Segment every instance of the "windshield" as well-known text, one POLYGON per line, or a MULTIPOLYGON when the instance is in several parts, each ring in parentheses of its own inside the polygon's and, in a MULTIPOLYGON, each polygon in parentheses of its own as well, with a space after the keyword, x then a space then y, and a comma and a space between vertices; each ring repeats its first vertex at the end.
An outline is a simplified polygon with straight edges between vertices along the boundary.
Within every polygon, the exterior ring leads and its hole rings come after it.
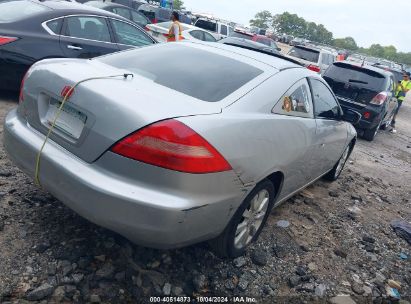
POLYGON ((228 57, 180 44, 175 43, 152 47, 147 47, 140 49, 123 52, 99 58, 98 60, 118 68, 123 69, 150 79, 156 83, 198 99, 209 102, 216 102, 223 99, 262 73, 263 71, 250 65, 228 57), (167 60, 167 58, 184 58, 184 60, 167 60))
POLYGON ((314 50, 300 47, 294 47, 289 51, 288 55, 298 58, 315 63, 317 63, 319 59, 319 51, 314 50))

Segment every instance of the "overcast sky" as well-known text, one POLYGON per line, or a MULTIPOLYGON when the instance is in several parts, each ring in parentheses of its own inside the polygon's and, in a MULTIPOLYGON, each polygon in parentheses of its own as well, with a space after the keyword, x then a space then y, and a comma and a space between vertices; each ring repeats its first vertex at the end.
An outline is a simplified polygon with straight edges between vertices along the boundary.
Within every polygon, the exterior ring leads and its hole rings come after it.
POLYGON ((334 39, 349 36, 354 38, 359 46, 368 47, 375 42, 385 46, 393 45, 400 51, 411 52, 411 1, 404 0, 400 1, 376 0, 235 0, 183 0, 187 9, 197 12, 212 13, 221 18, 232 20, 247 25, 257 12, 264 10, 268 10, 273 14, 281 13, 285 11, 296 14, 305 19, 323 25, 334 34, 334 39))

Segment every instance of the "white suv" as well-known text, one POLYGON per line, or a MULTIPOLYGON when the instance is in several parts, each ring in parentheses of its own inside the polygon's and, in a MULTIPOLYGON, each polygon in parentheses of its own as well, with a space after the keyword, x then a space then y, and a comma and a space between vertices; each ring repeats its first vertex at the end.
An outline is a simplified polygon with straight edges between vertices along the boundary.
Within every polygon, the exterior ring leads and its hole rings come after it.
POLYGON ((324 49, 314 47, 306 46, 293 46, 287 54, 292 57, 298 61, 309 69, 314 71, 322 75, 330 65, 336 61, 337 53, 324 49))
POLYGON ((234 30, 235 29, 228 24, 227 24, 214 19, 200 18, 195 22, 194 26, 201 28, 208 31, 212 33, 217 40, 230 36, 230 35, 234 30))

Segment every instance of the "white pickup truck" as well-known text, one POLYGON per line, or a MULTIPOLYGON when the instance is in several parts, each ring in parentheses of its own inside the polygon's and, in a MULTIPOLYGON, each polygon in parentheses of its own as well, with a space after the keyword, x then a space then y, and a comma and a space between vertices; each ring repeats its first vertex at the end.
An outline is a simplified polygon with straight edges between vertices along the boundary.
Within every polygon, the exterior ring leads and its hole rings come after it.
POLYGON ((212 33, 214 37, 218 40, 228 37, 234 30, 234 28, 229 25, 229 24, 218 21, 219 20, 204 18, 200 18, 195 22, 194 26, 201 28, 208 31, 212 33))

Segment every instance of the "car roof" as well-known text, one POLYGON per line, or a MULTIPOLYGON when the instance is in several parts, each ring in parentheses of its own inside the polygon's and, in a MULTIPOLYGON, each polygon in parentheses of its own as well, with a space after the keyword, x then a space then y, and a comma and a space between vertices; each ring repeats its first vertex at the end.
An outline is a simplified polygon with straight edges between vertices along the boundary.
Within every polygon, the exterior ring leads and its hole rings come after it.
MULTIPOLYGON (((29 19, 34 18, 38 18, 44 20, 65 16, 71 14, 85 14, 96 15, 115 18, 121 20, 129 22, 127 19, 116 14, 89 5, 85 5, 80 3, 64 1, 47 1, 25 0, 31 2, 48 7, 50 11, 41 12, 29 17, 29 19)), ((17 20, 22 22, 27 21, 24 19, 22 20, 17 20)))
POLYGON ((279 70, 283 70, 293 68, 304 68, 300 65, 294 63, 292 59, 288 60, 285 56, 279 55, 278 56, 269 54, 262 53, 252 50, 246 49, 239 47, 228 45, 221 43, 213 43, 197 42, 191 41, 182 43, 192 43, 198 45, 200 45, 205 48, 212 48, 237 54, 238 55, 243 56, 249 59, 257 61, 260 63, 264 64, 269 68, 273 68, 279 70))
POLYGON ((112 2, 94 1, 88 1, 83 4, 90 5, 88 4, 93 4, 93 7, 101 8, 112 7, 126 8, 127 9, 133 10, 133 9, 129 7, 118 3, 112 2))

